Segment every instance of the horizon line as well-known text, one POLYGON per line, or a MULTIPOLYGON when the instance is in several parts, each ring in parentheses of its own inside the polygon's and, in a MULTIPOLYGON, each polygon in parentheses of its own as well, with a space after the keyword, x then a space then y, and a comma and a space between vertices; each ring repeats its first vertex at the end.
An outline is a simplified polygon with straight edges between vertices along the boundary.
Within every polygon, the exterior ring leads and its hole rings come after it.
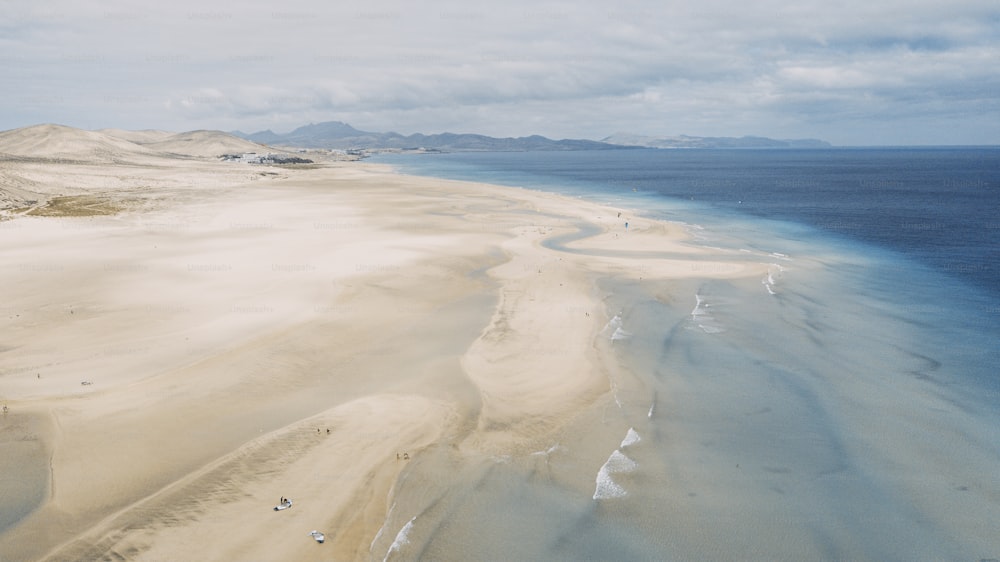
POLYGON ((366 131, 358 129, 343 121, 330 121, 312 122, 292 129, 287 133, 275 133, 269 129, 248 133, 238 129, 228 130, 213 128, 199 128, 183 130, 172 130, 153 128, 124 128, 112 126, 88 129, 55 122, 43 122, 0 130, 0 134, 18 130, 49 125, 69 128, 82 131, 99 132, 112 129, 135 132, 144 131, 157 131, 178 134, 200 131, 218 132, 240 138, 236 133, 247 135, 268 131, 280 136, 290 133, 301 127, 327 123, 339 123, 361 132, 383 134, 397 134, 403 136, 423 135, 428 136, 448 134, 463 135, 477 135, 500 139, 520 139, 534 137, 541 137, 556 141, 585 141, 602 143, 636 149, 675 150, 765 150, 770 149, 801 150, 848 149, 877 148, 889 149, 898 148, 1000 148, 1000 142, 993 144, 933 144, 929 143, 919 144, 837 144, 815 137, 780 138, 751 134, 736 136, 727 135, 717 136, 680 134, 659 136, 636 133, 613 133, 603 138, 619 134, 629 134, 656 139, 664 139, 680 137, 695 138, 723 138, 734 139, 757 138, 782 141, 813 140, 826 143, 830 146, 818 147, 653 147, 637 145, 623 145, 607 142, 603 140, 579 137, 552 138, 538 133, 516 136, 496 137, 484 133, 468 132, 457 133, 450 131, 431 133, 413 133, 406 135, 393 131, 366 131))

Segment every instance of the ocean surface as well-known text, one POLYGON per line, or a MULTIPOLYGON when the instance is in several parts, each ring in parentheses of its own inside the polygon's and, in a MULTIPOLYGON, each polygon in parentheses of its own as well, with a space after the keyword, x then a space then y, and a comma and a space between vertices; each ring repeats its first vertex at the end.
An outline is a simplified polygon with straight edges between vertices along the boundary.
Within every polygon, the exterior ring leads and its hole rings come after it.
MULTIPOLYGON (((613 401, 595 406, 546 449, 529 458, 485 459, 481 466, 456 465, 446 482, 415 465, 386 524, 384 543, 372 544, 388 557, 444 559, 458 551, 478 559, 604 560, 759 559, 979 560, 1000 558, 1000 270, 1000 148, 866 148, 809 150, 634 150, 543 153, 474 153, 378 156, 404 173, 479 181, 563 193, 685 224, 696 243, 726 250, 733 259, 768 263, 768 274, 759 280, 601 280, 610 319, 598 343, 615 356, 619 367, 611 369, 613 401)), ((445 448, 430 466, 450 462, 445 448)), ((565 240, 552 240, 548 247, 563 252, 565 240)))
POLYGON ((633 150, 605 151, 435 154, 414 156, 380 156, 374 160, 391 163, 410 173, 479 181, 583 195, 596 199, 620 198, 667 212, 664 216, 675 219, 678 202, 697 203, 682 207, 685 213, 708 212, 714 217, 741 215, 800 223, 838 237, 865 242, 901 253, 1000 296, 1000 147, 984 148, 876 148, 805 150, 633 150))

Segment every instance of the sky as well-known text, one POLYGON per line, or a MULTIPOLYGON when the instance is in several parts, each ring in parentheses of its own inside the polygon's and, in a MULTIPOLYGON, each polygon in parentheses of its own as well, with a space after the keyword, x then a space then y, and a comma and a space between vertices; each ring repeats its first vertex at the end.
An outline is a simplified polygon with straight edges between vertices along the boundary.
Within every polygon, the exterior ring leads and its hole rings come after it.
POLYGON ((1000 144, 1000 3, 996 0, 757 0, 638 0, 551 2, 540 0, 506 0, 502 3, 394 0, 335 2, 328 0, 245 0, 241 2, 103 0, 0 1, 0 131, 46 122, 88 129, 112 128, 181 131, 200 129, 286 132, 305 124, 336 120, 367 131, 480 133, 499 137, 539 134, 552 138, 600 139, 619 132, 653 136, 765 136, 775 138, 819 138, 841 146, 886 145, 1000 144))

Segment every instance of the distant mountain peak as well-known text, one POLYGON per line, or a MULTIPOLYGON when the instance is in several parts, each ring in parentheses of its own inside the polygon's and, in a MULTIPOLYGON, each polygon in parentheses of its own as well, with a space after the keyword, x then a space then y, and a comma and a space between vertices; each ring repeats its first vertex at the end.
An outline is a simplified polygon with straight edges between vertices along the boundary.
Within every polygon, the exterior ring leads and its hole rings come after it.
POLYGON ((335 137, 344 137, 367 133, 356 129, 346 123, 338 121, 328 121, 330 122, 313 123, 300 127, 291 132, 288 136, 303 136, 320 134, 335 137))

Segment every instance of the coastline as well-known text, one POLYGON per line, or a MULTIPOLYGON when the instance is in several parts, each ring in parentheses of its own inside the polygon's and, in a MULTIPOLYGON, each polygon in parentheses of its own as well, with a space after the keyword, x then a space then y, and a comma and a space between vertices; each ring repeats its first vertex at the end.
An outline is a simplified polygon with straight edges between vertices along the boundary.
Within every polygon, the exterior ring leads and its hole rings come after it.
POLYGON ((1 247, 12 288, 4 320, 10 331, 3 378, 8 424, 30 414, 51 418, 53 428, 36 436, 50 452, 51 473, 44 503, 0 537, 1 548, 16 559, 68 559, 117 553, 131 559, 183 558, 226 559, 248 555, 305 560, 335 552, 346 558, 364 558, 391 505, 390 492, 407 465, 433 444, 458 446, 464 457, 527 455, 542 447, 584 409, 609 395, 608 358, 593 343, 610 320, 594 281, 600 277, 760 277, 761 265, 713 259, 710 251, 686 245, 681 228, 648 220, 628 211, 526 190, 398 175, 373 164, 340 164, 232 185, 191 184, 151 208, 101 216, 16 218, 1 247), (584 223, 601 233, 570 243, 575 252, 556 252, 541 243, 572 231, 584 223), (321 552, 303 539, 307 527, 324 529, 328 539, 321 552), (638 246, 670 252, 670 259, 628 256, 638 246), (295 508, 279 515, 269 511, 278 496, 294 497, 295 508), (617 213, 628 214, 628 233, 617 213))
MULTIPOLYGON (((1000 546, 987 522, 1000 516, 994 472, 1000 454, 996 404, 974 379, 992 380, 990 335, 960 321, 926 322, 928 308, 888 294, 898 287, 877 273, 879 258, 797 238, 787 255, 734 227, 716 247, 707 228, 649 219, 631 209, 541 191, 400 174, 370 163, 334 163, 299 169, 238 166, 191 160, 180 163, 186 181, 96 192, 116 213, 96 215, 92 197, 60 202, 60 216, 21 216, 3 223, 0 251, 7 294, 0 345, 0 399, 10 406, 0 428, 0 448, 22 454, 3 468, 44 478, 0 479, 6 497, 18 497, 18 524, 0 530, 0 551, 16 560, 132 559, 499 559, 802 558, 806 559, 989 558, 1000 546), (295 502, 291 510, 272 510, 286 496, 295 502), (325 533, 321 546, 308 533, 325 533)), ((91 163, 90 173, 143 177, 143 168, 91 163)), ((52 186, 71 182, 76 167, 47 171, 52 186)))

